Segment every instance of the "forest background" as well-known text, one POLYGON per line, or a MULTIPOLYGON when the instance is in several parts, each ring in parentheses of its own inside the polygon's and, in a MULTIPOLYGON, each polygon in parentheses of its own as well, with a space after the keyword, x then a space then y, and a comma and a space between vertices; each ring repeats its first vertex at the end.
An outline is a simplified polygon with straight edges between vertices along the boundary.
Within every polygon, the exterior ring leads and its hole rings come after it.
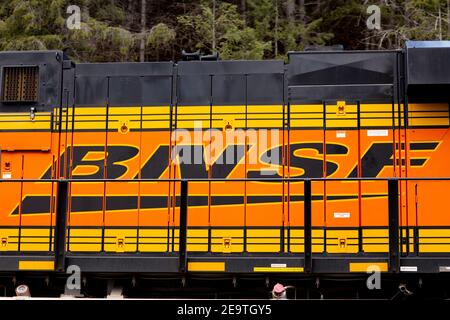
POLYGON ((203 54, 219 53, 221 59, 286 59, 288 51, 299 51, 315 47, 341 45, 346 49, 392 49, 401 48, 406 40, 450 40, 450 0, 253 0, 0 0, 0 50, 45 50, 54 49, 63 50, 77 62, 132 61, 175 61, 181 59, 182 50, 189 52, 199 51, 203 54), (80 9, 77 28, 70 28, 68 21, 74 22, 74 6, 80 9), (379 23, 374 27, 373 23, 377 18, 379 23))

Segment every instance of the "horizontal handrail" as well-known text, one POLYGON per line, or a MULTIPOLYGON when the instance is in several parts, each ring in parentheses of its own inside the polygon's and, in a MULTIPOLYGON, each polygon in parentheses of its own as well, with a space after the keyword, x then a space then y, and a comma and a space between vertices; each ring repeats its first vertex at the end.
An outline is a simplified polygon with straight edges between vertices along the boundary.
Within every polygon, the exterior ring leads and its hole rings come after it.
POLYGON ((394 87, 394 84, 390 83, 371 83, 369 84, 317 84, 297 85, 291 85, 288 87, 293 88, 308 88, 327 87, 373 87, 380 86, 378 87, 387 86, 394 87))
POLYGON ((67 179, 63 178, 55 179, 0 179, 0 183, 5 182, 38 182, 42 183, 47 182, 58 182, 63 181, 80 183, 81 182, 85 183, 106 182, 180 182, 184 181, 195 182, 293 182, 316 181, 363 181, 387 181, 391 180, 400 181, 450 181, 450 177, 358 177, 353 177, 349 178, 183 178, 173 179, 165 178, 157 179, 159 178, 127 179, 67 179))
MULTIPOLYGON (((218 179, 126 179, 122 180, 112 179, 1 179, 0 182, 46 182, 57 183, 58 187, 57 192, 55 234, 54 240, 55 265, 57 271, 64 270, 67 250, 66 245, 69 190, 67 185, 71 182, 139 182, 145 181, 152 182, 181 182, 180 206, 179 223, 180 228, 179 241, 179 272, 187 272, 187 230, 188 226, 187 219, 189 206, 188 201, 189 196, 188 191, 188 184, 191 182, 215 182, 219 181, 224 182, 234 181, 243 182, 243 181, 258 182, 276 181, 280 182, 287 181, 304 182, 304 225, 305 233, 304 252, 303 257, 305 272, 313 272, 313 260, 311 235, 312 223, 312 194, 311 183, 314 181, 388 181, 388 195, 389 201, 388 205, 389 229, 389 270, 392 272, 398 272, 399 260, 399 209, 398 205, 399 201, 399 181, 418 181, 422 180, 435 181, 450 181, 449 177, 439 177, 433 178, 429 177, 421 178, 416 177, 412 178, 395 177, 389 178, 384 178, 266 178, 218 179)), ((280 241, 281 245, 284 247, 284 241, 280 241)), ((280 251, 284 252, 284 248, 280 251)))

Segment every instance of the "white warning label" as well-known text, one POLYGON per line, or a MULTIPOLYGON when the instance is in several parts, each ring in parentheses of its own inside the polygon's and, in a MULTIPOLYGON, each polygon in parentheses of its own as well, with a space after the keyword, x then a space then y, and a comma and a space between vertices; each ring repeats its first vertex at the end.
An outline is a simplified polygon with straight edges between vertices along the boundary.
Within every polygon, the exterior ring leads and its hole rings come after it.
POLYGON ((367 132, 367 136, 388 136, 388 130, 368 130, 367 132))
POLYGON ((334 218, 350 218, 350 213, 348 212, 334 212, 334 218))

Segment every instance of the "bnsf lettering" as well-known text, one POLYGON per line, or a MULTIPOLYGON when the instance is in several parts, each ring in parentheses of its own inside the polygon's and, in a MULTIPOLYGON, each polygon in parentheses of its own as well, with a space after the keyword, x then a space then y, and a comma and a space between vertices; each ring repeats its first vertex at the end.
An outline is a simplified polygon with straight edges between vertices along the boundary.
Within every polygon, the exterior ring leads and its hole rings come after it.
POLYGON ((133 158, 138 154, 139 150, 138 148, 130 146, 108 146, 106 154, 106 170, 104 170, 105 158, 104 147, 94 147, 85 146, 81 147, 75 147, 73 156, 72 173, 72 178, 96 179, 104 177, 110 179, 116 179, 121 177, 127 172, 128 167, 122 163, 133 158), (88 173, 84 173, 83 168, 92 166, 96 172, 88 173), (90 153, 95 152, 99 157, 89 158, 90 153))
MULTIPOLYGON (((175 153, 172 157, 178 157, 180 165, 181 175, 184 178, 208 178, 208 173, 206 169, 205 154, 205 149, 203 145, 185 146, 180 145, 175 147, 173 151, 175 153), (194 157, 200 157, 196 160, 194 157)), ((211 166, 211 173, 213 178, 226 178, 241 160, 244 156, 245 145, 229 145, 220 155, 216 161, 211 166)), ((167 168, 169 164, 169 146, 160 146, 150 157, 145 163, 141 171, 141 178, 146 179, 155 178, 159 178, 167 168)), ((138 178, 138 173, 134 178, 138 178)))
MULTIPOLYGON (((117 179, 121 177, 127 172, 128 168, 124 163, 138 155, 139 149, 131 146, 108 146, 107 150, 102 146, 74 146, 73 151, 72 169, 71 176, 74 179, 103 179, 101 178, 117 179), (106 155, 106 171, 105 168, 105 153, 106 155)), ((63 176, 65 171, 68 177, 68 167, 61 165, 61 175, 63 176)), ((51 168, 49 168, 42 178, 51 178, 51 168)), ((70 159, 72 149, 70 146, 67 150, 67 159, 70 159)), ((64 160, 64 154, 61 158, 62 164, 64 160)))
MULTIPOLYGON (((206 170, 206 165, 204 161, 205 157, 204 153, 205 151, 204 146, 177 146, 175 151, 180 159, 179 163, 180 163, 181 176, 184 178, 207 178, 208 174, 206 170), (201 155, 201 164, 197 164, 199 159, 194 159, 195 155, 201 155)), ((214 178, 226 178, 243 158, 245 153, 245 145, 228 145, 215 162, 211 164, 211 176, 214 178)))
MULTIPOLYGON (((298 177, 318 178, 323 176, 324 163, 322 159, 316 159, 304 157, 296 155, 297 151, 305 149, 312 149, 317 151, 319 155, 323 155, 323 143, 296 143, 290 145, 289 151, 290 163, 291 167, 304 170, 302 174, 295 176, 298 177)), ((282 146, 277 147, 269 150, 262 155, 261 162, 274 165, 282 165, 282 146)), ((343 155, 348 153, 347 147, 336 144, 326 144, 326 154, 343 155)), ((247 175, 250 178, 262 178, 268 176, 268 172, 256 171, 249 171, 247 175)), ((331 175, 337 170, 338 166, 334 163, 326 161, 326 167, 327 175, 331 175)), ((272 172, 271 177, 282 177, 276 172, 272 172)))
MULTIPOLYGON (((374 143, 364 155, 361 160, 361 171, 362 177, 377 177, 380 172, 386 167, 392 167, 394 163, 393 154, 393 143, 374 143)), ((410 147, 411 155, 415 150, 430 151, 435 150, 439 143, 411 143, 410 147)), ((410 166, 420 166, 424 164, 427 158, 415 158, 410 160, 410 166)), ((357 177, 358 166, 356 165, 348 177, 357 177)))
MULTIPOLYGON (((138 155, 139 149, 133 146, 108 146, 105 153, 105 146, 75 146, 73 150, 69 147, 66 152, 61 158, 61 164, 66 157, 66 164, 61 166, 61 176, 69 176, 68 160, 73 152, 71 178, 76 179, 100 179, 104 178, 117 179, 125 175, 129 169, 126 163, 138 155)), ((337 164, 323 159, 324 152, 322 143, 294 143, 285 149, 289 157, 291 168, 301 169, 301 173, 291 177, 305 177, 314 178, 323 177, 324 165, 327 177, 333 174, 339 169, 337 164), (298 151, 307 149, 317 151, 318 158, 301 156, 298 151)), ((201 145, 178 145, 172 149, 172 159, 176 159, 180 169, 181 177, 189 179, 196 178, 208 178, 208 172, 205 157, 205 147, 201 145)), ((393 167, 393 143, 373 143, 361 158, 361 171, 363 177, 377 177, 385 167, 393 167)), ((243 159, 246 151, 244 145, 228 145, 211 165, 211 178, 227 178, 236 167, 243 159)), ((134 174, 134 178, 157 179, 166 171, 169 165, 170 147, 166 145, 160 145, 143 163, 141 170, 134 174)), ((259 159, 261 164, 273 166, 272 171, 265 169, 247 171, 247 178, 281 177, 278 170, 283 165, 282 152, 283 146, 278 146, 264 152, 259 159)), ((326 148, 326 155, 346 155, 349 151, 347 147, 339 144, 327 143, 326 148)), ((410 143, 410 152, 419 151, 434 150, 439 144, 434 142, 425 143, 410 143)), ((410 166, 420 166, 424 164, 427 158, 411 157, 410 166)), ((356 164, 347 177, 357 177, 358 168, 356 164)), ((52 171, 50 167, 42 178, 50 178, 52 171)))
MULTIPOLYGON (((393 143, 374 143, 364 155, 361 160, 361 173, 362 177, 376 177, 382 170, 386 166, 393 166, 393 143)), ((356 165, 349 176, 350 177, 357 177, 358 166, 356 165)))

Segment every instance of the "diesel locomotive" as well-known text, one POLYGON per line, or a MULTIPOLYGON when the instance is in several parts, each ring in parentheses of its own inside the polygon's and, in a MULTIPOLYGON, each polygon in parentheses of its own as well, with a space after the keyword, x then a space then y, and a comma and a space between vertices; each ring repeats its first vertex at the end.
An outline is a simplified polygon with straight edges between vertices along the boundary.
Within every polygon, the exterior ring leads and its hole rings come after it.
POLYGON ((288 61, 198 61, 123 63, 75 63, 61 51, 0 52, 0 273, 5 276, 65 274, 67 266, 76 265, 85 274, 176 276, 236 277, 240 275, 270 277, 285 275, 293 278, 307 276, 365 274, 370 268, 392 276, 429 274, 442 275, 450 270, 450 138, 449 133, 450 43, 445 41, 410 42, 402 50, 382 51, 310 51, 289 53, 288 61))

